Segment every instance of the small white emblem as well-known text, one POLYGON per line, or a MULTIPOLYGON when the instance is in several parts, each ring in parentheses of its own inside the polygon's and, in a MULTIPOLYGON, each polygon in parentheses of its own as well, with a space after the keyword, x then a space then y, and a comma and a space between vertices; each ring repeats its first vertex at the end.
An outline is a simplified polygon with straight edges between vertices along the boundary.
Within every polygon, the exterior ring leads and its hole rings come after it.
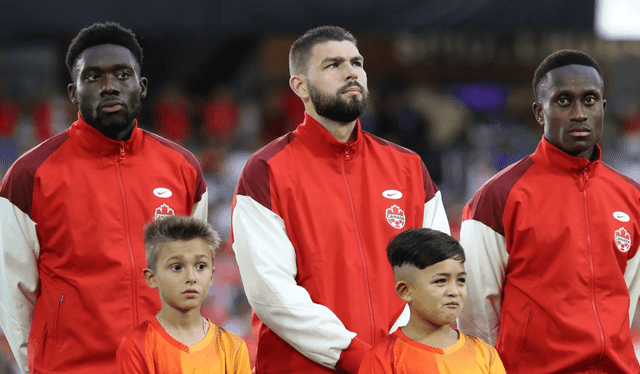
POLYGON ((403 194, 400 191, 396 190, 386 190, 382 192, 383 197, 387 198, 388 199, 396 200, 402 198, 403 194))
POLYGON ((394 205, 387 209, 386 210, 385 215, 388 222, 391 226, 397 229, 401 229, 404 227, 406 220, 404 211, 397 205, 394 205))
POLYGON ((622 227, 615 231, 614 236, 614 240, 616 245, 621 252, 626 252, 630 249, 631 245, 631 238, 629 234, 625 228, 623 227, 622 227))
POLYGON ((155 219, 162 218, 173 215, 175 215, 175 211, 166 204, 162 204, 161 206, 155 209, 155 219))
POLYGON ((168 198, 172 196, 172 191, 166 188, 158 187, 160 188, 155 188, 153 191, 154 195, 161 198, 168 198))
POLYGON ((617 211, 613 213, 613 217, 617 220, 623 222, 629 222, 630 220, 630 219, 629 215, 625 213, 620 211, 617 211))

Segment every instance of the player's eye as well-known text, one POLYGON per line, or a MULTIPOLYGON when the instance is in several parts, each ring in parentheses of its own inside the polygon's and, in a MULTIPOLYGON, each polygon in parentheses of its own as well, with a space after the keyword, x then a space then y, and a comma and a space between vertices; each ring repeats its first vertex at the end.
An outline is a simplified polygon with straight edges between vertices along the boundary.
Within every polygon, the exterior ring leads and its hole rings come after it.
POLYGON ((199 263, 201 264, 197 264, 196 267, 199 270, 205 270, 207 267, 207 265, 203 263, 199 263))
POLYGON ((182 268, 182 266, 178 264, 175 264, 171 265, 170 269, 174 271, 180 271, 182 268))

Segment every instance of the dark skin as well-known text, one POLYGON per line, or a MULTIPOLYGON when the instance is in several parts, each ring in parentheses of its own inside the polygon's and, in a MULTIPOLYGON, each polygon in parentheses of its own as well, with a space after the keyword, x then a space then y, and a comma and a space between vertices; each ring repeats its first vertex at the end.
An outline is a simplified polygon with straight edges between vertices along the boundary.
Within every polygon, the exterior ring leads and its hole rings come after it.
POLYGON ((573 64, 550 70, 539 85, 538 102, 533 103, 533 111, 536 119, 544 128, 544 137, 551 143, 568 154, 593 160, 595 156, 594 147, 601 138, 603 131, 603 121, 606 102, 603 98, 603 84, 602 79, 594 67, 573 64))
POLYGON ((140 110, 142 98, 146 97, 148 80, 140 75, 140 68, 131 51, 123 46, 112 44, 102 44, 85 49, 79 56, 75 64, 74 75, 74 82, 68 85, 68 94, 72 102, 77 105, 84 120, 103 134, 111 139, 118 141, 125 141, 130 137, 140 110))

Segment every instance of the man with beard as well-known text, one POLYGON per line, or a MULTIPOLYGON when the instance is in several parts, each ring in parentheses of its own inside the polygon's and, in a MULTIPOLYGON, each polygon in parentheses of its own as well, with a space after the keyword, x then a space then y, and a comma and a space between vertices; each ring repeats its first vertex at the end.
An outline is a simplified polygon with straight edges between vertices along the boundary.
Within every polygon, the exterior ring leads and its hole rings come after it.
POLYGON ((152 219, 174 214, 195 216, 202 220, 207 218, 207 191, 199 164, 191 153, 175 144, 139 128, 136 118, 140 110, 140 101, 147 94, 147 79, 141 76, 142 49, 131 31, 113 23, 99 23, 81 30, 69 46, 66 61, 73 82, 68 86, 69 98, 79 109, 78 120, 65 131, 47 140, 26 153, 13 164, 4 177, 0 191, 0 312, 3 329, 22 371, 58 373, 116 372, 115 353, 120 339, 138 324, 154 316, 161 306, 157 292, 147 287, 142 272, 146 265, 142 236, 144 225, 152 219))
POLYGON ((232 214, 232 239, 245 291, 254 311, 253 324, 258 343, 255 373, 323 373, 340 372, 357 373, 362 358, 374 343, 408 321, 408 308, 395 294, 393 275, 386 258, 386 244, 398 233, 409 228, 430 227, 449 233, 449 227, 440 194, 419 156, 411 151, 362 131, 358 117, 365 108, 368 94, 366 72, 353 35, 340 27, 324 26, 308 31, 292 45, 289 57, 291 89, 304 101, 305 119, 295 130, 270 143, 253 155, 246 164, 237 185, 232 214))

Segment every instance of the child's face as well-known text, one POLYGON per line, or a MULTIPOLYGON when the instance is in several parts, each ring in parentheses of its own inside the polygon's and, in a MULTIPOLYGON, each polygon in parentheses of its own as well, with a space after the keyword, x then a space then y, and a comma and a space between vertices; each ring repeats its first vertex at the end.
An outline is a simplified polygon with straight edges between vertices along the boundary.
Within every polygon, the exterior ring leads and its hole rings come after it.
POLYGON ((150 287, 158 289, 163 307, 172 307, 184 311, 199 307, 204 300, 213 281, 214 268, 210 249, 204 240, 198 238, 187 241, 177 241, 160 244, 157 268, 155 272, 145 272, 145 276, 150 287))
POLYGON ((414 268, 416 272, 412 282, 407 282, 410 299, 410 308, 421 319, 437 325, 445 325, 453 323, 460 314, 467 296, 466 283, 466 274, 463 263, 459 260, 448 259, 427 267, 422 270, 414 268))

